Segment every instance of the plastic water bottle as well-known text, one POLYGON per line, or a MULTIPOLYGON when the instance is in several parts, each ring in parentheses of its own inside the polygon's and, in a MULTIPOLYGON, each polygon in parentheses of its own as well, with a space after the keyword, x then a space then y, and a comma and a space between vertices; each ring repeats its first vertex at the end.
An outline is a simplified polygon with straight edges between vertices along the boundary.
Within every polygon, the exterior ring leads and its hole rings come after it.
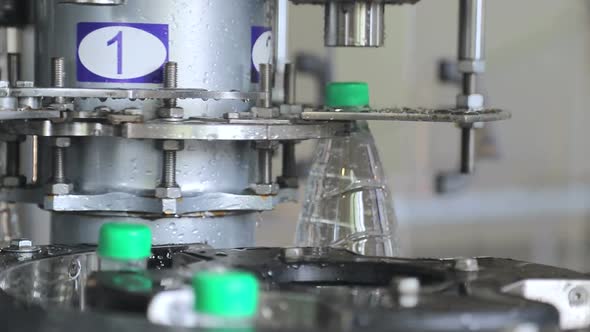
MULTIPOLYGON (((354 124, 350 136, 321 140, 317 147, 307 184, 303 207, 296 233, 296 245, 304 247, 335 247, 347 249, 362 255, 393 256, 397 253, 396 238, 396 220, 391 196, 373 137, 366 122, 360 121, 354 124)), ((326 95, 327 105, 335 111, 361 111, 369 105, 368 86, 364 83, 333 83, 328 86, 326 95)))
POLYGON ((120 223, 116 222, 104 224, 100 230, 97 253, 99 257, 99 269, 102 271, 142 271, 147 269, 147 263, 148 259, 151 255, 151 241, 152 239, 150 227, 140 224, 120 223))

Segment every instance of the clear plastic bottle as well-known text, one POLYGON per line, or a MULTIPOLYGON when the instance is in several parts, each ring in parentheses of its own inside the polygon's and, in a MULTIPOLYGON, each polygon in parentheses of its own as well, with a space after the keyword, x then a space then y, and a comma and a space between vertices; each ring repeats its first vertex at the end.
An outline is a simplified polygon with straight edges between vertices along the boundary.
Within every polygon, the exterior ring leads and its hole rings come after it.
MULTIPOLYGON (((374 140, 367 123, 363 120, 354 124, 350 136, 321 140, 317 147, 307 183, 303 207, 296 233, 296 245, 304 247, 335 247, 344 248, 363 255, 392 256, 397 254, 396 228, 397 224, 393 207, 393 203, 374 140)), ((349 101, 353 92, 340 87, 335 90, 339 93, 346 92, 349 101)), ((339 100, 328 94, 327 100, 339 100)), ((368 97, 359 99, 368 101, 368 97)), ((365 92, 368 96, 368 87, 365 92)))
POLYGON ((99 269, 102 271, 142 271, 147 269, 147 263, 148 259, 151 255, 151 229, 146 225, 115 222, 105 224, 101 227, 97 252, 99 259, 99 269))

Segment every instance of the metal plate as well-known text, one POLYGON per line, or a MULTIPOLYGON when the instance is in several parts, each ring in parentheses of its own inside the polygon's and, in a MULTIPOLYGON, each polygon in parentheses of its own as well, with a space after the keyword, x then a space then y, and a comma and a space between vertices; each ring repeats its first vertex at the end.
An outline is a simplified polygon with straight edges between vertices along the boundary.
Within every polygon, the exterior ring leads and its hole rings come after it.
POLYGON ((0 91, 0 97, 12 96, 15 97, 45 97, 52 98, 56 97, 77 98, 95 98, 104 99, 108 98, 115 99, 176 99, 229 100, 248 100, 255 101, 261 99, 263 94, 259 92, 219 91, 210 91, 203 89, 130 89, 82 88, 2 88, 0 91))
POLYGON ((302 118, 306 120, 342 121, 365 120, 407 121, 438 122, 447 122, 461 124, 470 124, 480 122, 486 122, 504 120, 512 118, 510 112, 497 109, 472 110, 452 109, 442 109, 410 108, 405 107, 401 108, 390 108, 358 112, 354 112, 315 110, 306 109, 302 114, 302 118))
POLYGON ((349 124, 345 122, 309 121, 290 121, 286 123, 270 120, 266 122, 262 120, 249 124, 244 123, 234 124, 225 120, 221 123, 218 118, 208 122, 187 120, 175 122, 157 121, 142 123, 126 123, 119 125, 114 125, 96 122, 78 122, 56 123, 49 121, 13 121, 5 123, 0 123, 0 130, 15 135, 35 135, 43 137, 62 136, 80 137, 93 136, 113 136, 134 139, 175 139, 179 140, 230 141, 285 140, 301 140, 333 137, 346 133, 349 128, 349 124))
POLYGON ((274 209, 277 204, 295 199, 297 192, 288 189, 280 191, 277 196, 262 196, 256 195, 221 193, 204 193, 194 196, 183 197, 177 200, 160 199, 154 197, 140 196, 127 193, 112 193, 93 195, 85 195, 77 194, 53 196, 45 194, 44 188, 2 188, 0 192, 0 200, 11 202, 21 202, 41 205, 43 209, 60 212, 92 212, 97 211, 141 213, 158 215, 167 214, 167 210, 174 209, 172 214, 179 215, 189 215, 200 213, 223 211, 269 211, 274 209))

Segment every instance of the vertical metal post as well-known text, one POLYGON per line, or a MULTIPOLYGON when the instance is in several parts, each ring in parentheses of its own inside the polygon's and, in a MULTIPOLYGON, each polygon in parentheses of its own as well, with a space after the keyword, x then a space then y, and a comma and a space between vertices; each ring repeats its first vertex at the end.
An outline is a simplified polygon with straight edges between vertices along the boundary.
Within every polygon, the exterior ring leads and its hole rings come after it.
POLYGON ((258 149, 258 158, 259 184, 272 184, 272 149, 258 149))
POLYGON ((296 68, 294 64, 290 63, 285 63, 284 84, 284 103, 290 105, 294 105, 296 102, 296 68))
POLYGON ((272 64, 260 64, 260 90, 264 95, 260 105, 262 107, 268 108, 272 107, 272 78, 273 68, 272 64))
MULTIPOLYGON (((463 75, 463 81, 461 94, 457 97, 457 104, 458 108, 470 110, 479 109, 483 107, 483 96, 477 93, 477 82, 478 74, 483 73, 485 69, 484 52, 484 32, 485 28, 484 9, 484 0, 459 0, 459 42, 458 51, 459 69, 463 75)), ((460 172, 464 174, 471 174, 475 169, 475 130, 473 126, 461 127, 461 147, 460 172)))
POLYGON ((16 86, 16 82, 20 80, 21 76, 21 55, 18 53, 8 53, 7 56, 8 62, 7 60, 8 68, 8 80, 10 84, 12 87, 16 86))

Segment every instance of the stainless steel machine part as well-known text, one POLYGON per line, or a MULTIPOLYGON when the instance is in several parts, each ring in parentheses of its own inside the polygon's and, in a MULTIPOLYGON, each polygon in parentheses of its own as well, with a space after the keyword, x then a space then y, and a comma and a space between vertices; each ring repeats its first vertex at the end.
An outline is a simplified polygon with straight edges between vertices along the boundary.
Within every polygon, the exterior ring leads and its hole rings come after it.
MULTIPOLYGON (((459 13, 459 45, 458 49, 459 65, 459 70, 463 75, 463 82, 461 94, 457 98, 457 106, 471 111, 473 110, 477 111, 484 107, 484 100, 483 96, 477 93, 477 75, 485 71, 484 53, 485 49, 485 15, 484 0, 460 0, 459 13)), ((464 174, 472 173, 475 169, 475 127, 471 124, 460 127, 461 135, 460 172, 464 174)))
POLYGON ((382 46, 384 38, 384 17, 385 5, 383 2, 365 1, 357 1, 355 2, 330 2, 325 4, 325 42, 326 46, 335 47, 349 46, 358 47, 378 47, 382 46))
MULTIPOLYGON (((266 0, 238 1, 223 0, 219 1, 195 0, 188 2, 152 0, 100 1, 101 4, 121 4, 116 6, 87 6, 88 1, 69 1, 77 4, 54 0, 38 0, 34 4, 37 15, 36 75, 39 86, 51 86, 50 61, 52 57, 64 57, 64 86, 74 88, 121 88, 148 89, 161 88, 160 84, 118 83, 90 83, 77 81, 77 25, 81 22, 106 22, 167 24, 169 36, 169 60, 178 63, 178 86, 226 91, 255 91, 258 87, 250 81, 251 55, 251 30, 253 26, 271 26, 266 0)), ((153 141, 97 137, 74 140, 68 152, 77 157, 65 160, 65 174, 76 186, 76 193, 100 193, 115 192, 154 195, 162 172, 163 154, 153 141)), ((251 179, 250 164, 255 162, 256 153, 249 144, 228 141, 224 142, 186 141, 186 150, 177 152, 177 164, 176 179, 184 194, 215 192, 239 193, 247 189, 251 179)), ((203 228, 200 232, 185 231, 182 237, 155 236, 155 243, 181 243, 207 240, 207 233, 216 239, 219 232, 228 234, 217 244, 223 246, 238 246, 253 245, 254 214, 212 217, 207 219, 189 218, 180 219, 170 218, 154 221, 130 217, 123 219, 147 223, 154 228, 172 223, 192 224, 195 229, 203 228), (212 227, 216 220, 220 225, 212 227)), ((53 215, 52 238, 55 242, 96 242, 98 225, 108 220, 122 220, 116 215, 103 214, 90 218, 81 214, 53 215)), ((229 101, 178 100, 178 106, 184 109, 186 116, 199 117, 221 117, 224 113, 246 111, 250 105, 239 100, 229 101)), ((88 99, 76 101, 76 107, 87 110, 106 105, 114 109, 141 108, 146 119, 154 118, 161 105, 155 101, 107 100, 88 99)), ((48 146, 40 144, 40 164, 48 165, 48 146)), ((42 170, 40 176, 41 183, 49 180, 48 173, 42 170)))

